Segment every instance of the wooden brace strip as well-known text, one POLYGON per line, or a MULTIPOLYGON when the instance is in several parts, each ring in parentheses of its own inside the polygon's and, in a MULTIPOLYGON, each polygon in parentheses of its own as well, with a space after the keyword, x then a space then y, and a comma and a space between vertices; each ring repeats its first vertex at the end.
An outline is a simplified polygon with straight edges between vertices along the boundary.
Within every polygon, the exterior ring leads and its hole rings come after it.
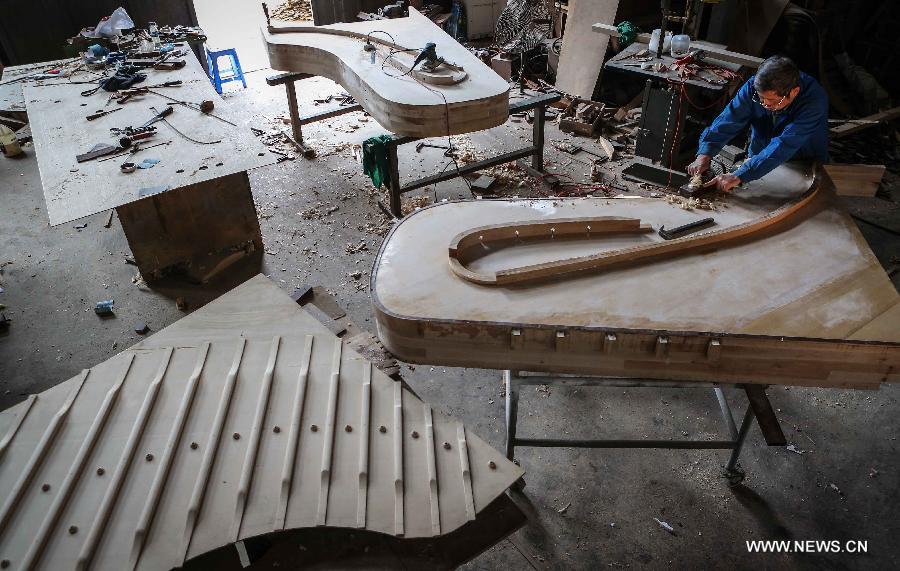
POLYGON ((517 285, 566 276, 578 272, 602 270, 634 263, 643 263, 727 246, 767 229, 801 212, 817 196, 819 185, 815 182, 810 189, 796 201, 785 205, 763 217, 731 227, 672 240, 657 242, 584 256, 501 270, 494 273, 487 272, 481 273, 470 270, 465 264, 491 251, 490 245, 501 247, 512 240, 543 234, 543 238, 568 235, 588 237, 585 226, 590 225, 590 234, 621 232, 629 233, 646 232, 650 226, 641 225, 639 220, 618 218, 566 219, 536 223, 515 223, 481 227, 458 235, 450 242, 449 255, 450 268, 458 277, 483 285, 517 285))
POLYGON ((592 217, 588 218, 562 218, 549 221, 531 222, 520 222, 483 226, 456 235, 451 241, 448 252, 452 271, 459 276, 472 282, 489 285, 498 284, 497 274, 478 273, 467 269, 466 264, 493 251, 528 241, 588 239, 601 235, 643 233, 652 231, 650 225, 641 223, 640 219, 612 217, 592 217))

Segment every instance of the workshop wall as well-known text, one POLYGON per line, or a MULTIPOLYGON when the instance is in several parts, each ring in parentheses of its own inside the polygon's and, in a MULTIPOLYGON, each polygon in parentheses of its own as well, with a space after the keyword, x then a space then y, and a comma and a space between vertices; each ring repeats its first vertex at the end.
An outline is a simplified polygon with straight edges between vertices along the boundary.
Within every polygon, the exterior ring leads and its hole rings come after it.
POLYGON ((315 25, 326 25, 341 22, 352 22, 357 21, 356 15, 361 11, 368 12, 375 12, 379 8, 391 2, 384 0, 311 0, 311 6, 315 25))
POLYGON ((0 61, 6 65, 16 65, 53 60, 68 57, 65 48, 65 40, 75 35, 84 27, 95 25, 101 18, 110 14, 119 6, 124 7, 136 24, 142 27, 149 21, 170 25, 198 25, 192 0, 156 0, 149 2, 138 0, 81 0, 74 2, 67 0, 6 0, 3 4, 3 14, 0 20, 0 61))

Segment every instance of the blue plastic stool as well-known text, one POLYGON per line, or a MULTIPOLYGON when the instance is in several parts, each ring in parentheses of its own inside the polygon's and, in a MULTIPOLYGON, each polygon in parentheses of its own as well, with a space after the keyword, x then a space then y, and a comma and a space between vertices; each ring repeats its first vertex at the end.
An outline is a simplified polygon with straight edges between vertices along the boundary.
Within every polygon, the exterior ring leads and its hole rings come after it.
POLYGON ((214 86, 217 93, 222 94, 222 85, 227 82, 240 80, 245 89, 247 86, 237 54, 235 49, 231 48, 217 51, 212 51, 206 50, 207 60, 210 78, 214 86), (230 66, 220 68, 218 61, 219 57, 227 56, 230 60, 230 66))

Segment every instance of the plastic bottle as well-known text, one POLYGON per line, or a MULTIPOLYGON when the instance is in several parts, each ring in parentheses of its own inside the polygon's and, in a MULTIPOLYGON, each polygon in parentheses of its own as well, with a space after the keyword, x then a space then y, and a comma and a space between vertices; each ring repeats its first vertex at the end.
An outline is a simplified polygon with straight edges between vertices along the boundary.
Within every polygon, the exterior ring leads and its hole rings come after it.
POLYGON ((0 123, 0 148, 6 157, 13 157, 22 154, 23 152, 18 142, 15 132, 4 125, 0 123))
POLYGON ((160 44, 159 32, 157 24, 154 22, 148 22, 148 28, 149 34, 151 38, 152 44, 154 50, 159 50, 160 44))
POLYGON ((689 52, 691 43, 690 36, 683 34, 679 34, 674 36, 673 37, 671 43, 671 55, 675 58, 685 57, 689 52))
MULTIPOLYGON (((656 53, 658 48, 661 31, 660 29, 655 29, 651 34, 651 38, 649 46, 649 50, 652 54, 656 53)), ((663 43, 663 52, 668 51, 672 40, 672 33, 667 31, 663 43)))

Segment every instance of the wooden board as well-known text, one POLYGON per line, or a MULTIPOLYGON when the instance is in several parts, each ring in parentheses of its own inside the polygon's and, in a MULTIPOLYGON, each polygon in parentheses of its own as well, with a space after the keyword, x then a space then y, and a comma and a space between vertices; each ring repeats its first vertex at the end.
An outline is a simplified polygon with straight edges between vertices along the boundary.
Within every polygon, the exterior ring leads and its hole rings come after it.
POLYGON ((263 247, 261 232, 247 173, 239 172, 211 180, 186 186, 175 192, 166 192, 120 206, 116 210, 135 262, 145 280, 151 281, 169 267, 180 264, 198 281, 206 283, 206 277, 220 272, 222 267, 254 251, 261 252, 263 247))
MULTIPOLYGON (((706 53, 707 59, 717 62, 724 62, 731 63, 752 68, 758 68, 764 59, 726 50, 720 45, 703 41, 691 40, 691 49, 701 49, 706 53)), ((617 27, 609 24, 597 23, 592 26, 592 31, 601 34, 616 38, 620 37, 617 27)), ((651 39, 651 35, 647 33, 640 33, 635 36, 635 43, 639 44, 643 44, 641 49, 648 49, 648 45, 651 39)))
MULTIPOLYGON (((636 218, 657 228, 677 226, 712 215, 719 230, 760 218, 807 192, 812 182, 811 173, 785 165, 727 199, 728 207, 714 211, 686 211, 659 198, 508 200, 448 203, 420 210, 397 224, 379 253, 372 279, 372 293, 381 341, 399 358, 418 363, 684 380, 872 388, 887 380, 900 382, 900 324, 881 323, 869 338, 852 337, 898 304, 900 297, 850 217, 836 204, 831 186, 824 187, 802 217, 727 248, 549 282, 512 287, 478 285, 455 276, 447 260, 447 246, 459 233, 487 224, 594 216, 636 218)), ((469 263, 476 271, 490 271, 661 241, 656 235, 644 235, 532 244, 492 252, 469 263)))
POLYGON ((836 193, 840 196, 873 197, 877 191, 886 168, 884 165, 843 164, 826 164, 824 169, 835 188, 836 193))
POLYGON ((760 54, 772 31, 789 3, 789 0, 740 0, 734 11, 735 16, 730 35, 729 49, 739 52, 754 55, 760 54))
POLYGON ((832 138, 837 139, 845 137, 865 130, 875 126, 880 123, 883 124, 896 120, 900 117, 900 106, 899 106, 861 118, 861 122, 856 123, 850 122, 832 127, 829 131, 832 138))
POLYGON ((609 36, 592 32, 592 25, 596 23, 613 24, 620 0, 570 0, 560 56, 555 87, 566 93, 588 99, 592 97, 603 63, 609 36))
POLYGON ((181 87, 153 90, 181 100, 198 103, 204 100, 214 100, 216 114, 236 123, 237 127, 176 104, 168 121, 178 130, 199 141, 222 141, 215 144, 204 145, 185 140, 164 123, 156 123, 158 133, 147 141, 147 145, 168 141, 172 144, 150 148, 131 157, 133 163, 152 157, 161 161, 152 168, 125 174, 118 168, 128 157, 77 163, 76 155, 86 152, 98 143, 114 144, 119 138, 110 135, 110 127, 140 126, 155 115, 150 106, 162 111, 170 102, 162 97, 150 94, 121 105, 105 105, 110 94, 102 90, 86 98, 80 93, 93 86, 52 80, 25 83, 24 91, 50 224, 58 225, 141 199, 148 189, 161 186, 173 190, 275 162, 275 158, 250 132, 248 125, 251 117, 231 112, 231 106, 215 93, 200 64, 187 47, 188 52, 184 59, 188 65, 177 71, 148 71, 144 86, 180 79, 185 83, 181 87), (84 119, 88 114, 117 107, 123 109, 93 121, 84 119))
POLYGON ((460 424, 436 410, 353 351, 264 277, 259 276, 128 350, 0 414, 0 558, 13 568, 73 569, 171 569, 199 555, 240 540, 287 529, 341 527, 410 538, 430 538, 448 534, 471 521, 524 472, 460 424))
POLYGON ((410 9, 410 16, 405 18, 337 24, 310 29, 323 32, 263 33, 273 69, 324 76, 338 82, 386 129, 398 135, 421 137, 441 136, 449 134, 459 134, 495 127, 504 123, 508 116, 508 83, 466 49, 414 9, 410 9), (403 47, 421 49, 428 42, 435 42, 438 56, 464 69, 468 75, 464 81, 454 85, 428 85, 400 72, 390 64, 382 65, 391 51, 382 41, 390 42, 403 47), (374 53, 363 50, 366 35, 371 33, 378 51, 374 53), (362 34, 363 38, 336 34, 342 32, 362 34), (391 34, 374 33, 377 29, 391 34))

